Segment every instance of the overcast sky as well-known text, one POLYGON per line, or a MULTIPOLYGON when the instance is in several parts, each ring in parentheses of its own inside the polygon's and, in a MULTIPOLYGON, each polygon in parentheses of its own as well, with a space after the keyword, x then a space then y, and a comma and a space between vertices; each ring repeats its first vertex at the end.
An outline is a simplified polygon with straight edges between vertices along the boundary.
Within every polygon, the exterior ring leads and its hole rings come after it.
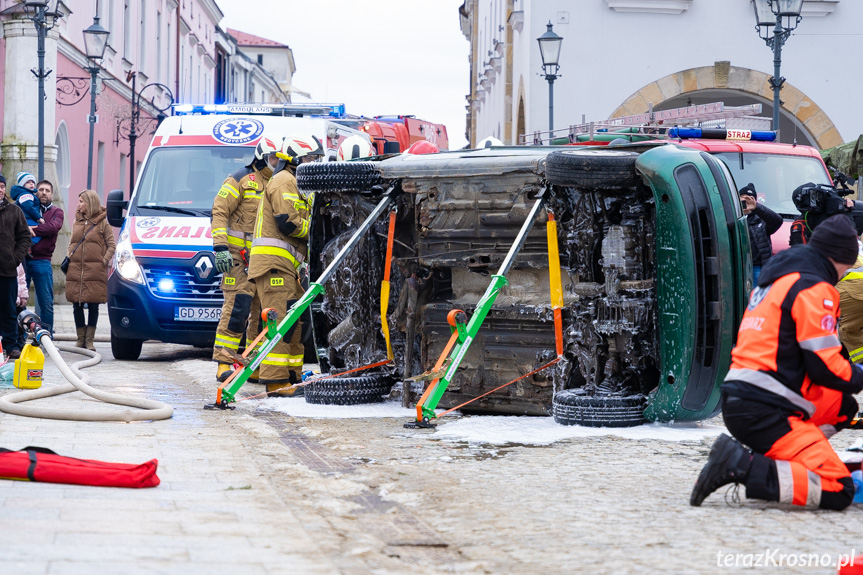
MULTIPOLYGON (((222 28, 232 28, 287 44, 292 48, 297 70, 293 78, 294 86, 312 95, 311 102, 345 102, 348 113, 371 116, 380 115, 411 114, 428 121, 446 124, 451 150, 465 146, 466 95, 469 90, 469 43, 460 30, 458 9, 464 0, 374 0, 363 2, 352 0, 216 0, 225 15, 221 23, 222 28)), ((295 97, 296 102, 310 101, 295 97)))

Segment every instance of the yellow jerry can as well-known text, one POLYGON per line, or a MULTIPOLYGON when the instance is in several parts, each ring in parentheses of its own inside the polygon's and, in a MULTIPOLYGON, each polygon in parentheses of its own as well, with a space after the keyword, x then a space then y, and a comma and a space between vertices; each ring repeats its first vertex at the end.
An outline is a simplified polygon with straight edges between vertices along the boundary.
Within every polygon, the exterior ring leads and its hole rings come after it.
POLYGON ((43 378, 44 359, 44 355, 40 347, 34 346, 28 343, 24 347, 19 358, 15 360, 14 365, 13 384, 16 388, 25 389, 35 389, 41 387, 43 378))

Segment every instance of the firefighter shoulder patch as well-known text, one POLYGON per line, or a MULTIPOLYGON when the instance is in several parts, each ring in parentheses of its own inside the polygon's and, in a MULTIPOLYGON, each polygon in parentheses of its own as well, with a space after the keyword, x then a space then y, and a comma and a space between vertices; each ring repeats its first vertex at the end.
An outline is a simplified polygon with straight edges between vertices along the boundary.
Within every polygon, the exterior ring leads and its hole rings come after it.
POLYGON ((224 281, 225 285, 235 285, 236 281, 236 279, 232 277, 226 276, 225 275, 224 281))
POLYGON ((226 198, 228 197, 228 193, 226 190, 222 189, 217 194, 219 197, 226 198))
POLYGON ((273 286, 283 286, 284 284, 284 279, 282 278, 271 278, 270 281, 270 285, 273 286))

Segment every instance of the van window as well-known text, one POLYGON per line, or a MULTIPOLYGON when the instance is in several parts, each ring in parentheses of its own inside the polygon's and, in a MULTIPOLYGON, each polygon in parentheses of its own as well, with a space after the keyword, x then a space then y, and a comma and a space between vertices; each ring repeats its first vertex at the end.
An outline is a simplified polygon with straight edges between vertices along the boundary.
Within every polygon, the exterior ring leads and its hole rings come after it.
POLYGON ((775 212, 796 217, 800 214, 792 201, 792 194, 795 188, 807 182, 818 184, 831 184, 830 179, 820 160, 812 157, 776 154, 723 152, 712 154, 724 162, 733 176, 738 189, 753 182, 759 200, 775 212))
POLYGON ((137 208, 158 207, 167 207, 193 211, 211 212, 214 198, 226 178, 249 163, 254 152, 254 148, 246 146, 219 146, 205 147, 165 147, 152 150, 140 179, 135 202, 137 208))

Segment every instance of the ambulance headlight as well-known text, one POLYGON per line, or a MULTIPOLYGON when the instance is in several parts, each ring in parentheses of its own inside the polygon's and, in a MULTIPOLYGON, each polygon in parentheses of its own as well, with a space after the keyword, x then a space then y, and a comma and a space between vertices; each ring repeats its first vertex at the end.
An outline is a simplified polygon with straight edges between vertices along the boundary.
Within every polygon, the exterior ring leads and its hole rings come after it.
POLYGON ((144 284, 144 278, 140 266, 135 258, 129 238, 128 232, 124 231, 120 236, 115 253, 115 264, 116 270, 122 278, 133 283, 144 284))

